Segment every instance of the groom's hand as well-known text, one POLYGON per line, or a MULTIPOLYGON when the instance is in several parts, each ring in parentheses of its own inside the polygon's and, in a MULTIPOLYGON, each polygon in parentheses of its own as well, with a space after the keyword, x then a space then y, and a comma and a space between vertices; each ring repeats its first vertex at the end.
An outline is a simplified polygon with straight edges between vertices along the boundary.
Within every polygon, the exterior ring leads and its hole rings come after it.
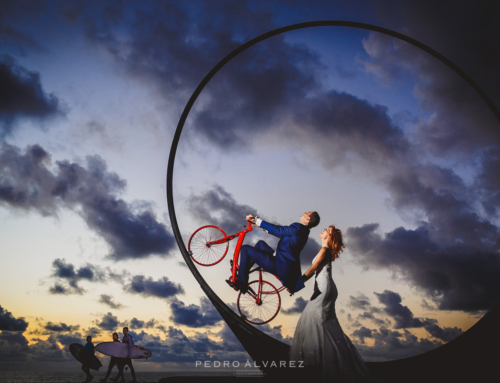
POLYGON ((254 216, 249 214, 249 215, 246 216, 246 220, 251 222, 254 223, 255 223, 255 218, 254 216))

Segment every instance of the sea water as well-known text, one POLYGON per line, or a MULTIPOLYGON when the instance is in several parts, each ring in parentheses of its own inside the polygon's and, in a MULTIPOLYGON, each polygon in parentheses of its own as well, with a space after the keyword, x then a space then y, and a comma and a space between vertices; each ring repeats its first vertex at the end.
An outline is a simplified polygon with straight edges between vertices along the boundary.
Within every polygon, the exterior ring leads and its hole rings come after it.
MULTIPOLYGON (((4 372, 0 371, 0 383, 80 383, 85 381, 85 374, 81 371, 75 371, 74 373, 66 372, 31 372, 9 371, 4 372)), ((160 379, 175 376, 237 376, 237 372, 206 373, 194 372, 142 372, 136 371, 137 382, 142 383, 158 383, 160 379)), ((95 377, 90 383, 97 383, 100 379, 104 377, 104 373, 90 372, 95 377)), ((131 382, 132 378, 129 372, 125 372, 125 382, 131 382)), ((112 382, 109 378, 107 382, 112 382)), ((116 376, 113 373, 111 377, 116 376)))

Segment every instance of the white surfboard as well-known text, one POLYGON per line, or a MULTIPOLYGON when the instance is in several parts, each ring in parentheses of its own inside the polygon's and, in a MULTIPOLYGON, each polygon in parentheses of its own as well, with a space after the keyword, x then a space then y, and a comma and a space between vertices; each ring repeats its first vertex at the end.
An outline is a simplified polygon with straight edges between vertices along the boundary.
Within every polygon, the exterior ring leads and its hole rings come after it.
MULTIPOLYGON (((122 358, 128 358, 128 344, 119 342, 103 342, 95 346, 95 350, 101 353, 106 355, 111 356, 122 358)), ((135 359, 147 359, 152 356, 152 352, 140 346, 134 345, 132 351, 130 358, 135 359)))

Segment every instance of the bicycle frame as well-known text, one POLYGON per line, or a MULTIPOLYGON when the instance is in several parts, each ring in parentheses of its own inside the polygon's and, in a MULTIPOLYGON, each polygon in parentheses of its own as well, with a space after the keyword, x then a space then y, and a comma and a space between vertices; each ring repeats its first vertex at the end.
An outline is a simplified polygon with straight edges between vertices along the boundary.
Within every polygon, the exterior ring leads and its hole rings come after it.
MULTIPOLYGON (((231 277, 226 281, 235 291, 240 290, 236 286, 236 276, 239 269, 238 261, 240 253, 246 234, 253 230, 251 221, 247 221, 249 225, 242 231, 234 234, 228 235, 220 228, 212 225, 208 225, 201 227, 194 232, 191 237, 188 244, 188 249, 194 262, 202 266, 212 266, 217 264, 222 261, 227 254, 228 248, 228 242, 238 237, 231 262, 231 277)), ((237 298, 237 307, 240 314, 246 321, 252 324, 259 325, 267 323, 273 319, 278 314, 281 304, 280 292, 287 288, 282 284, 280 279, 275 275, 281 285, 278 289, 271 283, 263 278, 262 274, 265 270, 258 266, 250 270, 249 274, 257 271, 259 275, 248 283, 248 290, 245 295, 240 292, 237 298)))
POLYGON ((207 243, 207 247, 208 246, 225 243, 230 241, 237 237, 239 237, 236 245, 233 257, 232 265, 231 269, 232 275, 229 280, 234 283, 234 279, 236 278, 236 272, 238 268, 238 263, 239 255, 246 233, 253 231, 252 224, 249 220, 248 222, 248 227, 244 230, 235 234, 229 235, 223 238, 213 241, 207 243))
MULTIPOLYGON (((245 236, 248 232, 253 231, 252 224, 249 220, 248 223, 248 227, 244 230, 235 234, 229 235, 223 238, 213 241, 207 243, 208 246, 212 245, 221 244, 232 240, 238 236, 238 240, 235 249, 232 262, 231 271, 232 276, 228 279, 232 283, 234 283, 236 278, 236 273, 238 269, 238 264, 239 256, 241 249, 245 236)), ((262 294, 266 294, 266 292, 262 292, 262 272, 266 270, 258 267, 250 271, 250 274, 258 269, 259 275, 259 291, 257 292, 255 297, 257 301, 260 301, 262 294)), ((278 290, 278 294, 286 288, 282 285, 278 290)), ((276 276, 275 276, 280 282, 281 284, 281 280, 276 276)), ((237 288, 233 287, 235 290, 237 288)))

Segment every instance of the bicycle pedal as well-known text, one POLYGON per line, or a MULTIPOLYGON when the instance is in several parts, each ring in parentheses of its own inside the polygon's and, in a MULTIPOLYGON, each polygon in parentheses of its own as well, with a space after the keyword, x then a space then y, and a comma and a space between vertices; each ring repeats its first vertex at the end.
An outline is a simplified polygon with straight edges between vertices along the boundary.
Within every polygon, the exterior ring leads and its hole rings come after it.
POLYGON ((235 283, 230 281, 231 280, 226 280, 227 284, 232 288, 233 288, 235 287, 235 283))

